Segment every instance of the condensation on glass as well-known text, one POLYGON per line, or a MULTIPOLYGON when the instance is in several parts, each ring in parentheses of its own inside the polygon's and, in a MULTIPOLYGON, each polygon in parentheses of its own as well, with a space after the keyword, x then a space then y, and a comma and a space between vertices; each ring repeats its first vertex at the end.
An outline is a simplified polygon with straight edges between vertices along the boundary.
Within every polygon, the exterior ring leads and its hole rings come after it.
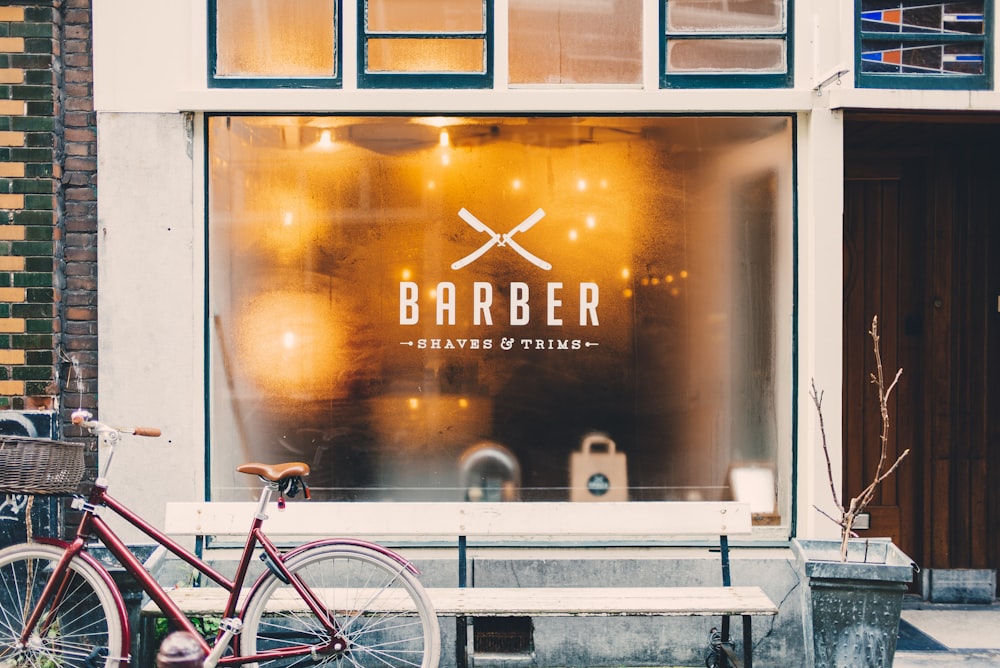
POLYGON ((400 38, 390 39, 368 38, 368 45, 366 71, 371 72, 439 73, 454 72, 473 72, 480 73, 486 70, 485 39, 472 39, 400 38))
POLYGON ((511 84, 612 84, 633 85, 642 83, 642 0, 579 0, 571 3, 560 0, 509 0, 509 80, 511 84))
POLYGON ((759 465, 774 468, 791 449, 792 125, 790 117, 212 117, 208 120, 212 499, 248 499, 250 482, 232 471, 241 461, 305 460, 316 498, 357 500, 570 499, 584 438, 613 441, 630 500, 727 498, 730 468, 759 465))
POLYGON ((935 3, 910 0, 866 0, 861 3, 860 17, 862 34, 860 59, 863 73, 880 74, 937 75, 952 76, 971 75, 980 76, 985 74, 986 55, 984 38, 986 25, 984 0, 935 3))
POLYGON ((666 42, 664 69, 666 74, 723 74, 744 73, 779 74, 787 71, 787 0, 666 0, 665 34, 666 42))
POLYGON ((487 69, 487 19, 483 0, 434 0, 427 2, 414 2, 410 0, 365 0, 365 9, 366 73, 484 73, 487 69))
POLYGON ((216 0, 216 52, 215 75, 219 77, 273 77, 277 78, 336 77, 336 21, 334 0, 216 0))
POLYGON ((421 0, 417 3, 412 0, 367 0, 365 4, 366 8, 366 27, 370 32, 483 32, 485 28, 485 8, 483 0, 421 0))
POLYGON ((786 71, 785 54, 785 44, 783 40, 737 39, 688 39, 667 42, 666 68, 668 73, 712 72, 768 72, 778 73, 786 71))
POLYGON ((668 32, 707 32, 714 33, 737 32, 770 32, 783 33, 785 29, 784 0, 666 0, 666 24, 668 32))

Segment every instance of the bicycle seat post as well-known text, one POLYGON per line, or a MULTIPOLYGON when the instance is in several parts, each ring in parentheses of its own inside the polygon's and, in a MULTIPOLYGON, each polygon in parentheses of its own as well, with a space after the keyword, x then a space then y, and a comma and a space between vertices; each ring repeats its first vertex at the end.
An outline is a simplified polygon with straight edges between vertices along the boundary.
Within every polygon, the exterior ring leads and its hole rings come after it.
POLYGON ((260 477, 265 484, 262 489, 260 495, 256 513, 256 517, 261 520, 265 520, 268 516, 266 511, 271 498, 275 492, 279 491, 279 485, 277 482, 268 480, 266 478, 260 477))

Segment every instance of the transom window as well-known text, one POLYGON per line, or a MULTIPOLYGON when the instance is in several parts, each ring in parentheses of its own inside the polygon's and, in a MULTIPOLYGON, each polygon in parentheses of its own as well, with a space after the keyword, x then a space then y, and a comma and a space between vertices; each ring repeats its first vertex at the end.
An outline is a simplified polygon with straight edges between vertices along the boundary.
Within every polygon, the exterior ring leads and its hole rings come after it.
POLYGON ((661 66, 661 87, 783 87, 791 84, 791 51, 788 30, 791 6, 786 0, 665 0, 662 15, 661 66))
POLYGON ((490 24, 492 16, 492 0, 359 0, 360 29, 359 52, 359 86, 383 88, 431 87, 459 88, 492 86, 492 46, 490 24))
MULTIPOLYGON (((357 22, 347 30, 357 30, 357 86, 361 88, 492 88, 495 84, 496 48, 506 53, 506 84, 510 87, 597 86, 642 87, 644 62, 642 26, 651 13, 640 0, 508 0, 502 35, 496 32, 495 0, 357 0, 357 22)), ((342 15, 339 0, 209 0, 209 82, 210 86, 273 87, 338 87, 342 86, 342 15)), ((778 87, 791 85, 791 6, 788 0, 664 0, 658 6, 661 37, 658 56, 661 87, 778 87)))
POLYGON ((923 0, 861 0, 857 17, 858 34, 856 56, 857 84, 862 87, 967 89, 990 88, 991 57, 989 52, 992 5, 984 0, 971 0, 959 2, 927 2, 923 0))
POLYGON ((341 86, 339 4, 333 0, 210 0, 208 22, 210 39, 209 50, 209 85, 215 87, 337 87, 341 86))

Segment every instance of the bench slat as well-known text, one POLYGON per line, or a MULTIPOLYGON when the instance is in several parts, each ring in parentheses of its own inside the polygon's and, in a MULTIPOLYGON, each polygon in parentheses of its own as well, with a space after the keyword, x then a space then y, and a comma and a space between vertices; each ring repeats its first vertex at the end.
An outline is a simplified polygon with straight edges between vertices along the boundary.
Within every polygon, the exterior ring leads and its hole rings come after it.
MULTIPOLYGON (((734 615, 775 615, 778 611, 776 606, 759 587, 702 587, 604 588, 600 587, 572 588, 555 587, 537 588, 430 588, 426 590, 438 614, 442 616, 713 616, 734 615)), ((220 614, 227 599, 225 590, 214 587, 204 588, 182 588, 171 591, 170 595, 185 613, 196 615, 220 614)), ((304 604, 292 589, 280 590, 272 601, 284 611, 304 609, 304 604)), ((379 609, 385 611, 412 611, 409 600, 399 599, 395 603, 380 596, 379 609)), ((148 603, 142 614, 154 616, 160 614, 154 603, 148 603)), ((367 596, 358 597, 355 589, 350 600, 369 600, 367 596)))
POLYGON ((604 588, 575 588, 547 587, 543 588, 497 588, 427 589, 437 612, 443 615, 493 616, 654 616, 777 615, 777 608, 760 588, 754 587, 604 588))
MULTIPOLYGON (((753 530, 749 504, 733 502, 665 502, 614 502, 579 504, 559 502, 489 503, 420 502, 414 503, 368 502, 289 502, 285 510, 270 509, 263 529, 270 535, 306 536, 396 537, 407 536, 452 538, 459 536, 543 540, 562 540, 599 537, 607 539, 660 540, 669 537, 712 537, 717 539, 719 535, 748 535, 753 530)), ((166 533, 174 535, 238 536, 246 535, 256 504, 245 502, 177 502, 166 504, 166 533)))

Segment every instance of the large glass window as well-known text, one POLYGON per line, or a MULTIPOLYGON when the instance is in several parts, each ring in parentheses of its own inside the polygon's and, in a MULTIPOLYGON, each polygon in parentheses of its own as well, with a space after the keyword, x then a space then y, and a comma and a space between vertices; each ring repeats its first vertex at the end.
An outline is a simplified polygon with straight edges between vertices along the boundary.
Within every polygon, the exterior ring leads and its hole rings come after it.
POLYGON ((340 85, 338 1, 334 0, 209 0, 209 28, 211 52, 209 59, 209 85, 219 87, 260 87, 277 86, 300 87, 322 86, 335 87, 340 85))
POLYGON ((212 497, 245 499, 247 480, 232 471, 243 460, 309 462, 314 493, 321 499, 450 500, 489 498, 562 500, 599 498, 656 499, 725 498, 733 466, 775 467, 790 450, 792 262, 792 121, 790 117, 213 117, 208 121, 212 497))
POLYGON ((791 48, 788 27, 791 23, 791 3, 786 0, 663 0, 661 71, 661 86, 669 87, 782 87, 791 85, 791 48))
POLYGON ((858 86, 863 87, 967 89, 984 89, 990 87, 991 58, 989 46, 991 42, 992 4, 982 0, 966 0, 958 2, 927 2, 923 0, 861 0, 858 4, 858 31, 856 65, 858 86))

